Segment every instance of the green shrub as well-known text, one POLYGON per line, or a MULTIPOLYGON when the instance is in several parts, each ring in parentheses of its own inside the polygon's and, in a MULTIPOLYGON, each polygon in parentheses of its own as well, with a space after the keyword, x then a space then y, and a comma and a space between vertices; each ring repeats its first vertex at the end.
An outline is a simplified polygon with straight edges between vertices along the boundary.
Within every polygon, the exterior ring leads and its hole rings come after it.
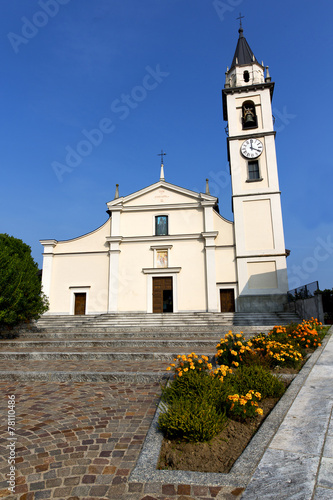
POLYGON ((18 239, 5 234, 0 234, 0 329, 5 328, 12 328, 21 323, 26 322, 32 319, 36 319, 48 309, 48 302, 41 290, 41 284, 38 274, 38 267, 31 256, 31 251, 30 247, 18 239))
POLYGON ((173 439, 181 439, 193 442, 202 442, 210 440, 224 429, 227 424, 227 418, 225 412, 218 411, 214 405, 206 399, 201 400, 195 399, 182 398, 174 401, 167 407, 165 407, 163 413, 160 414, 158 422, 160 430, 164 433, 165 437, 173 439))
POLYGON ((206 372, 199 372, 191 370, 178 377, 171 383, 166 388, 162 388, 162 400, 164 404, 164 409, 159 418, 159 427, 166 437, 176 439, 181 439, 194 442, 199 441, 208 441, 223 430, 227 422, 227 418, 225 414, 227 396, 230 392, 230 384, 231 373, 224 377, 224 383, 218 378, 210 375, 206 372))
POLYGON ((258 391, 263 399, 269 397, 280 398, 285 391, 285 387, 282 381, 280 380, 263 367, 258 365, 252 365, 250 366, 241 366, 234 375, 233 380, 233 386, 236 392, 240 394, 246 394, 251 390, 258 391))
POLYGON ((208 373, 204 372, 188 371, 182 377, 178 377, 170 384, 164 388, 162 386, 162 400, 170 405, 180 399, 189 399, 198 403, 203 400, 207 400, 212 404, 216 406, 221 406, 221 402, 224 401, 226 393, 228 389, 227 379, 230 380, 231 375, 225 376, 225 382, 222 383, 219 379, 209 375, 208 373))

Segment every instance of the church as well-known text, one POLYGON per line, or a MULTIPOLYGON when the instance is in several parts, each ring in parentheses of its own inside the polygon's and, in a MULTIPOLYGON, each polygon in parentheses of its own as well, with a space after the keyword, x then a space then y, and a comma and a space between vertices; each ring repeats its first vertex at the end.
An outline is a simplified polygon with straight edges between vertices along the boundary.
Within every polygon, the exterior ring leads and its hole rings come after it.
POLYGON ((274 87, 268 69, 258 62, 247 41, 240 26, 237 47, 222 90, 223 116, 228 125, 227 145, 232 187, 233 223, 219 215, 218 199, 210 194, 207 179, 205 193, 199 193, 168 183, 164 176, 163 153, 159 181, 127 196, 120 196, 117 184, 114 199, 107 203, 108 220, 93 232, 65 241, 39 240, 44 247, 42 282, 44 293, 49 297, 50 308, 47 314, 74 315, 137 312, 150 313, 205 312, 282 312, 288 289, 286 257, 275 146, 275 135, 272 113, 272 99, 274 87))

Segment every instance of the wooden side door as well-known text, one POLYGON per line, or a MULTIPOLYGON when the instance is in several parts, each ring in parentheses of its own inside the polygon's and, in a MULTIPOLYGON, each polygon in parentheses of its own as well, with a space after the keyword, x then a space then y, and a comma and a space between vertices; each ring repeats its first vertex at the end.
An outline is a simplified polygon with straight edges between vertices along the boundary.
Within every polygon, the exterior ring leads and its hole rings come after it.
POLYGON ((235 306, 234 289, 222 289, 221 288, 220 293, 221 312, 235 312, 235 306))
POLYGON ((86 293, 75 293, 75 301, 74 314, 77 315, 85 315, 86 311, 86 293))

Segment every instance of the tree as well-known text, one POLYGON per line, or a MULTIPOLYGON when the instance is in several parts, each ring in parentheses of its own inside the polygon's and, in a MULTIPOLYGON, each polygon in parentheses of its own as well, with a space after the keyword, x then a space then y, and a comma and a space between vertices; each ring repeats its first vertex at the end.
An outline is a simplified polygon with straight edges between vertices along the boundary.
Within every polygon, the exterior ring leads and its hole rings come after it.
POLYGON ((31 256, 31 248, 21 240, 7 234, 0 234, 0 329, 7 328, 12 328, 21 323, 34 319, 38 319, 48 308, 48 301, 41 289, 41 282, 38 275, 38 266, 31 256))

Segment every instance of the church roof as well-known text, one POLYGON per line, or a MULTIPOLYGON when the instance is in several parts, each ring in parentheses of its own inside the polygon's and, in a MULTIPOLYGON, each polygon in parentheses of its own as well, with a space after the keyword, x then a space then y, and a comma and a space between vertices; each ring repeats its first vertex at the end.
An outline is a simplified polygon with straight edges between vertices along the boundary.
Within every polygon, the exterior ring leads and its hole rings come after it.
POLYGON ((243 29, 241 26, 239 29, 239 37, 236 49, 232 63, 231 68, 237 65, 242 65, 251 64, 255 62, 259 64, 252 51, 243 34, 243 29))

